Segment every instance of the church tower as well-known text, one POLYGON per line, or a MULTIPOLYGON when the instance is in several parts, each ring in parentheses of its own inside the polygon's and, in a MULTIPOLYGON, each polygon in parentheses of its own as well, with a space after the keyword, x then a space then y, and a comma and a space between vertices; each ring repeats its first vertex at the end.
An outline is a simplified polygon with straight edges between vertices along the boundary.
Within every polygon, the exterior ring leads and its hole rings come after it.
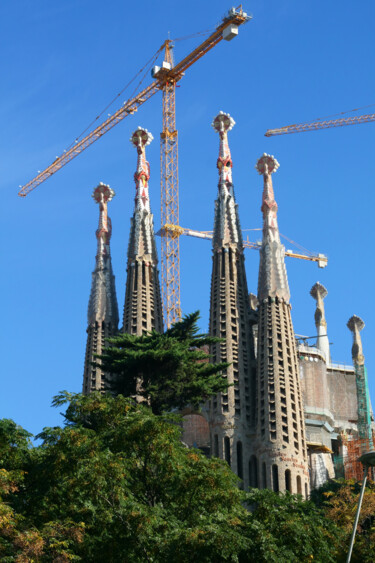
POLYGON ((310 294, 316 301, 315 322, 317 333, 317 342, 316 346, 323 354, 326 360, 326 364, 330 364, 330 352, 329 341, 327 331, 327 324, 325 316, 324 299, 329 294, 327 290, 320 282, 315 283, 310 292, 310 294))
POLYGON ((261 248, 258 287, 259 308, 258 313, 257 386, 257 410, 256 435, 252 448, 252 455, 250 459, 251 485, 276 491, 288 491, 308 496, 309 488, 303 407, 301 397, 296 342, 291 317, 290 295, 284 259, 285 250, 280 241, 277 219, 277 204, 275 200, 271 176, 279 167, 277 160, 272 156, 265 154, 257 161, 256 170, 263 176, 264 186, 261 210, 263 214, 263 239, 261 248))
POLYGON ((219 172, 218 195, 215 205, 213 240, 213 259, 211 285, 210 318, 210 335, 224 340, 211 348, 212 362, 227 362, 231 364, 223 375, 230 385, 226 393, 219 394, 210 400, 210 414, 211 450, 213 455, 224 459, 244 482, 244 486, 248 487, 248 472, 245 468, 245 453, 248 449, 248 429, 252 424, 255 411, 253 406, 255 375, 255 360, 252 330, 253 319, 251 315, 244 261, 243 241, 232 179, 232 162, 227 135, 234 125, 234 121, 230 115, 220 112, 213 121, 212 126, 219 135, 220 143, 217 167, 219 172))
POLYGON ((96 265, 92 277, 92 283, 88 309, 88 317, 87 340, 85 359, 83 385, 83 393, 88 394, 96 390, 105 391, 107 386, 104 373, 97 367, 92 367, 92 362, 96 361, 95 354, 101 354, 106 346, 106 339, 112 337, 117 333, 119 319, 114 277, 112 269, 110 250, 110 241, 112 229, 110 219, 107 213, 107 205, 116 193, 107 185, 100 183, 95 189, 92 196, 94 200, 99 206, 99 225, 96 232, 97 244, 96 265))
POLYGON ((153 139, 152 135, 146 129, 138 127, 130 139, 138 154, 137 167, 134 177, 136 187, 135 206, 131 224, 127 258, 127 277, 122 331, 126 333, 140 335, 154 329, 159 332, 163 332, 162 310, 158 268, 158 263, 153 224, 153 217, 150 207, 148 182, 150 177, 150 167, 146 159, 145 148, 153 139))

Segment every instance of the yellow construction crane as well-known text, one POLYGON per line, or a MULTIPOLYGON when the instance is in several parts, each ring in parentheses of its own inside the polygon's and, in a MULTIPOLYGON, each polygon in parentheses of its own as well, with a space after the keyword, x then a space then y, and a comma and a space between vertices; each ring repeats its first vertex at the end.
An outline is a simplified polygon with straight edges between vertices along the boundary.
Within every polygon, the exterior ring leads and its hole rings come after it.
MULTIPOLYGON (((212 240, 213 236, 213 231, 200 231, 187 228, 172 224, 165 224, 163 228, 156 234, 160 236, 165 236, 165 230, 176 237, 183 235, 208 240, 212 240)), ((316 262, 319 268, 325 268, 328 263, 328 259, 326 255, 319 253, 314 253, 304 249, 298 252, 289 249, 285 251, 285 255, 289 257, 301 259, 316 262)), ((262 244, 260 241, 254 242, 249 240, 248 236, 243 241, 243 247, 256 250, 260 250, 262 244)), ((282 235, 281 235, 293 244, 297 244, 283 235, 282 235)), ((253 231, 262 229, 249 229, 253 231)))
MULTIPOLYGON (((178 161, 178 136, 176 127, 175 94, 176 83, 183 77, 185 71, 223 39, 229 41, 237 36, 239 26, 253 18, 244 12, 241 5, 236 8, 231 8, 211 35, 174 67, 172 53, 172 40, 166 40, 156 53, 154 59, 164 48, 164 59, 160 67, 156 66, 151 70, 154 82, 123 103, 122 107, 82 139, 78 140, 49 166, 21 188, 19 194, 22 198, 76 157, 126 117, 134 112, 157 92, 161 90, 163 95, 163 129, 161 135, 161 215, 162 229, 165 224, 179 225, 178 161)), ((181 317, 180 294, 179 235, 166 229, 162 237, 161 266, 163 311, 164 323, 168 327, 181 317)))
POLYGON ((270 129, 266 131, 265 136, 268 137, 279 135, 310 131, 331 128, 366 123, 375 121, 375 114, 367 114, 365 115, 356 116, 327 120, 319 120, 297 124, 288 125, 280 128, 270 129))

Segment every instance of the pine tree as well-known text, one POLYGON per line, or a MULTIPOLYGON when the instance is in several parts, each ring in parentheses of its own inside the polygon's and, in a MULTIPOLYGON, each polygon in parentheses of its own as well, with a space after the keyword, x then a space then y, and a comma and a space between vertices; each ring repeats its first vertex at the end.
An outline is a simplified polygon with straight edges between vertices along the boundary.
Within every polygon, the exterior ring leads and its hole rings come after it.
POLYGON ((221 374, 228 367, 227 363, 209 363, 210 357, 203 348, 221 340, 200 333, 197 325, 200 313, 196 312, 186 316, 162 334, 154 331, 142 336, 123 334, 108 340, 110 347, 99 357, 101 368, 106 372, 111 374, 111 388, 114 394, 120 394, 126 397, 137 397, 138 401, 147 403, 155 414, 182 408, 188 405, 197 407, 213 395, 227 390, 227 381, 221 374))

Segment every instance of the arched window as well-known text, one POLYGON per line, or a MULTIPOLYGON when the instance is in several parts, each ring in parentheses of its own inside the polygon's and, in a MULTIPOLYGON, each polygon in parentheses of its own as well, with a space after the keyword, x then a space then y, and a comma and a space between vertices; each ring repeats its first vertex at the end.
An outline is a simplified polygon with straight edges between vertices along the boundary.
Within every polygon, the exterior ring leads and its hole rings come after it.
POLYGON ((239 478, 242 479, 243 479, 243 461, 242 446, 242 442, 238 441, 237 444, 236 448, 237 450, 237 473, 239 478))
POLYGON ((274 492, 279 492, 279 482, 278 471, 278 467, 275 463, 272 467, 272 474, 273 488, 274 492))
MULTIPOLYGON (((252 455, 249 462, 249 483, 251 487, 257 488, 259 487, 258 480, 258 463, 257 459, 255 455, 252 455)), ((265 471, 265 464, 263 464, 264 468, 265 471)))
POLYGON ((297 494, 298 494, 302 495, 302 487, 301 478, 298 474, 297 479, 297 494))
POLYGON ((219 443, 218 436, 216 433, 214 436, 214 456, 219 457, 219 443))
POLYGON ((309 495, 308 494, 308 485, 309 484, 305 483, 305 499, 307 500, 309 495))
POLYGON ((264 461, 262 464, 262 484, 263 488, 267 488, 267 477, 266 464, 264 461))
POLYGON ((231 458, 230 445, 230 441, 229 437, 225 437, 224 440, 224 449, 225 459, 230 467, 231 464, 231 458))
MULTIPOLYGON (((291 473, 290 469, 287 469, 285 472, 285 486, 286 490, 292 493, 291 477, 291 473)), ((297 479, 298 481, 298 476, 297 479)))

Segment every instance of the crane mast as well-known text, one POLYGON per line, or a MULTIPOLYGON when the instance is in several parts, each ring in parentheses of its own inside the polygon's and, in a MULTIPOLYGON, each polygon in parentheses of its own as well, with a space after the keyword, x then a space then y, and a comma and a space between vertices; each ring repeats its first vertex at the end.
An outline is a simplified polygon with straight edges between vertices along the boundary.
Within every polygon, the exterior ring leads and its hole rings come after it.
MULTIPOLYGON (((162 90, 163 125, 161 137, 161 225, 170 224, 179 225, 179 196, 178 173, 178 132, 176 128, 176 117, 175 100, 176 78, 169 75, 164 82, 162 90)), ((164 230, 161 239, 161 284, 164 324, 169 327, 181 318, 180 289, 179 235, 172 231, 164 230)), ((165 46, 165 61, 167 66, 173 69, 173 58, 171 41, 167 40, 165 46)))
POLYGON ((179 225, 178 161, 178 133, 176 127, 175 92, 176 84, 183 76, 185 71, 223 39, 229 41, 237 36, 239 26, 253 18, 245 13, 241 5, 236 8, 232 8, 217 26, 214 32, 175 66, 173 65, 172 48, 172 41, 167 39, 157 52, 165 48, 164 60, 161 67, 153 67, 152 74, 154 81, 140 92, 125 102, 122 107, 87 135, 72 146, 29 182, 20 188, 18 195, 24 197, 31 191, 58 171, 126 117, 137 111, 140 106, 160 90, 162 91, 163 125, 161 136, 161 213, 162 231, 161 260, 162 295, 164 324, 168 327, 181 318, 180 288, 179 232, 163 230, 164 225, 179 225))

